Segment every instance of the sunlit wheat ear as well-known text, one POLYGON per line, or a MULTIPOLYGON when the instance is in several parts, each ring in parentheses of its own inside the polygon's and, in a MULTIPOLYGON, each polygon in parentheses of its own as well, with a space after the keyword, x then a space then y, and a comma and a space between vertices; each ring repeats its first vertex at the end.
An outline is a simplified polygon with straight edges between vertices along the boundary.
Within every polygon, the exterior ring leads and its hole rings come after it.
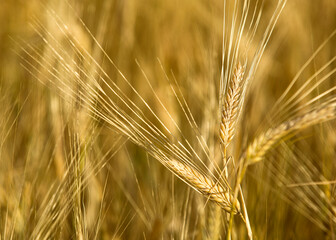
POLYGON ((283 123, 276 127, 272 128, 268 130, 263 134, 256 138, 248 147, 246 151, 243 155, 247 162, 247 164, 251 164, 256 163, 262 160, 267 151, 270 150, 273 145, 286 136, 294 131, 300 130, 315 124, 327 121, 336 118, 336 104, 334 98, 334 101, 321 107, 315 109, 307 113, 300 116, 287 121, 283 123))
POLYGON ((236 67, 227 89, 223 108, 221 117, 220 130, 220 137, 221 141, 225 148, 227 148, 234 136, 236 126, 240 111, 241 111, 243 103, 243 97, 242 93, 244 81, 243 80, 244 72, 244 68, 239 61, 236 67))
POLYGON ((180 177, 184 181, 185 181, 197 191, 204 195, 209 199, 221 206, 226 212, 231 212, 233 208, 233 213, 236 214, 240 212, 240 205, 238 201, 233 205, 234 197, 230 194, 230 190, 215 182, 211 179, 192 168, 176 160, 172 160, 166 163, 167 167, 180 177))

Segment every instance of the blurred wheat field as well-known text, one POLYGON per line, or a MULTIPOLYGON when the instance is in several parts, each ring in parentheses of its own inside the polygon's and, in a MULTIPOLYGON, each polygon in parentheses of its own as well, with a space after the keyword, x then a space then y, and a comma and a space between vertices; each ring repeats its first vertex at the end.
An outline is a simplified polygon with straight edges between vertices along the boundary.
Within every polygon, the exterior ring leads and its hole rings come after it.
POLYGON ((0 9, 0 46, 1 50, 0 85, 0 239, 335 239, 336 235, 336 47, 336 2, 332 0, 271 0, 203 1, 112 0, 78 1, 3 0, 0 9))

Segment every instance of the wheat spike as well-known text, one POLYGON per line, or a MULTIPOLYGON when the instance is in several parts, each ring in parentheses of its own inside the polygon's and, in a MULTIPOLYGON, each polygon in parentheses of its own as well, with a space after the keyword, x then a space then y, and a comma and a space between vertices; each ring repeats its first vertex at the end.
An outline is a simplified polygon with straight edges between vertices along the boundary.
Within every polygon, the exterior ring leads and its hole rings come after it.
POLYGON ((222 113, 220 127, 220 139, 226 149, 234 136, 235 129, 238 117, 241 110, 243 99, 242 93, 243 87, 242 88, 243 83, 244 69, 240 62, 239 62, 236 67, 233 73, 233 77, 232 77, 228 87, 222 113))
POLYGON ((191 167, 187 165, 175 160, 170 161, 166 162, 167 167, 171 170, 184 181, 186 182, 197 191, 204 195, 210 200, 216 203, 226 211, 230 213, 235 205, 233 212, 235 214, 240 213, 240 205, 238 199, 234 205, 233 202, 234 198, 230 193, 228 188, 226 188, 207 177, 191 167))
POLYGON ((269 129, 263 134, 255 139, 248 147, 246 151, 242 156, 247 160, 247 164, 255 163, 260 161, 270 148, 278 141, 286 136, 292 132, 308 127, 312 125, 330 120, 336 117, 336 103, 331 104, 320 107, 300 116, 293 119, 285 122, 274 128, 269 129))

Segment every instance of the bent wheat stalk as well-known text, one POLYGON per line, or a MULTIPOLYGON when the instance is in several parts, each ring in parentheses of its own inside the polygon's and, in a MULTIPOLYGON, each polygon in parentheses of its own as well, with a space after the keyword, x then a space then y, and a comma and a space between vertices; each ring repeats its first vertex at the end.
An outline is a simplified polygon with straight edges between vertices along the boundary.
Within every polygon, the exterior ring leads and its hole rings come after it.
MULTIPOLYGON (((240 207, 239 203, 233 204, 233 198, 228 184, 224 180, 220 182, 212 180, 214 176, 209 176, 191 162, 196 159, 200 161, 200 164, 204 165, 199 155, 191 145, 185 140, 185 145, 182 145, 172 134, 141 96, 131 85, 124 75, 116 68, 124 81, 129 85, 134 92, 144 104, 145 108, 158 120, 165 131, 160 130, 153 122, 151 122, 141 109, 115 84, 104 70, 88 51, 79 49, 80 44, 75 40, 68 37, 68 31, 61 20, 57 19, 54 20, 59 21, 58 26, 63 33, 64 31, 65 40, 69 42, 71 48, 82 58, 84 63, 95 65, 97 75, 90 74, 86 68, 77 65, 77 70, 74 70, 69 63, 62 57, 68 54, 64 48, 53 48, 52 43, 58 45, 59 43, 47 30, 39 30, 40 25, 37 21, 37 32, 42 31, 51 38, 43 38, 47 47, 51 48, 50 54, 54 56, 60 63, 60 69, 54 69, 55 72, 45 71, 48 66, 52 69, 52 64, 43 56, 37 57, 30 53, 27 48, 36 53, 36 49, 27 44, 26 48, 22 47, 22 50, 29 56, 30 60, 22 59, 28 71, 38 79, 44 78, 56 87, 61 93, 66 94, 73 91, 69 86, 70 82, 74 82, 81 86, 82 90, 76 95, 70 93, 69 98, 73 100, 79 98, 84 107, 93 118, 98 119, 102 119, 110 127, 117 132, 125 136, 134 143, 142 147, 150 154, 190 186, 227 211, 236 213, 240 212, 240 207), (105 91, 100 85, 107 87, 105 91), (115 99, 108 97, 109 96, 115 97, 115 99), (103 73, 98 74, 98 70, 103 73), (81 78, 77 71, 81 73, 81 78)), ((111 59, 108 58, 112 65, 116 67, 111 59)), ((101 51, 106 54, 100 46, 98 45, 101 51)))
POLYGON ((233 211, 234 215, 240 212, 240 204, 238 199, 234 205, 234 199, 232 194, 230 194, 230 189, 227 188, 218 183, 214 182, 213 180, 197 171, 191 167, 188 166, 176 160, 172 160, 165 163, 166 166, 176 174, 180 178, 187 183, 197 191, 204 195, 210 200, 216 203, 223 209, 228 212, 233 211))

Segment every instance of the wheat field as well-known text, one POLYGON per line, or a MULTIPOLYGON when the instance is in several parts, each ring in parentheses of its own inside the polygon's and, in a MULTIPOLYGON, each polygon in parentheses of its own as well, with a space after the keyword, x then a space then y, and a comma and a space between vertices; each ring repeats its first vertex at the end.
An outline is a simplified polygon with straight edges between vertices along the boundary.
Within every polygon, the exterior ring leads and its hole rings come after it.
POLYGON ((17 239, 235 239, 336 239, 336 2, 332 0, 226 0, 214 1, 192 0, 188 1, 138 0, 3 0, 0 7, 0 104, 0 240, 17 239))

